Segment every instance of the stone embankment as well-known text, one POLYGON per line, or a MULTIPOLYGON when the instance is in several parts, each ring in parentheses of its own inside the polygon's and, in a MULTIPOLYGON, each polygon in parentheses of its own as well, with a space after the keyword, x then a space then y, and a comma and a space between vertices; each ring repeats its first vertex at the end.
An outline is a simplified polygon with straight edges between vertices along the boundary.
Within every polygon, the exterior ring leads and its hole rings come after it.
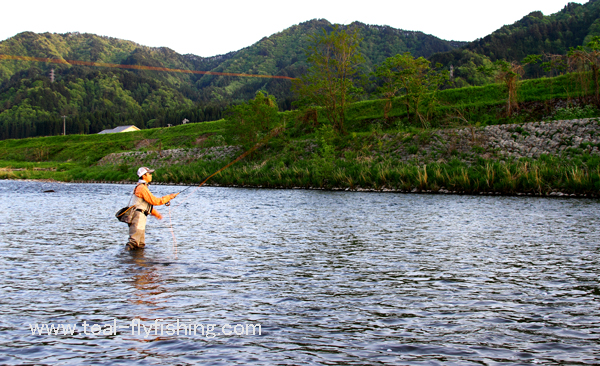
MULTIPOLYGON (((411 138, 396 142, 391 150, 378 153, 394 155, 401 160, 419 165, 458 159, 471 163, 480 157, 485 159, 508 160, 522 158, 539 158, 542 154, 562 156, 579 155, 585 153, 600 155, 600 120, 593 118, 544 122, 534 122, 522 124, 495 125, 483 127, 466 127, 455 129, 443 129, 421 133, 411 138)), ((185 148, 162 150, 135 151, 109 154, 99 161, 98 165, 115 165, 163 167, 180 164, 187 164, 200 160, 231 160, 241 152, 241 148, 233 146, 220 146, 207 148, 185 148)), ((393 135, 384 135, 381 140, 388 141, 394 139, 393 135)))
POLYGON ((569 148, 575 149, 592 154, 599 154, 600 138, 600 122, 595 119, 581 119, 577 120, 546 122, 536 122, 519 125, 507 125, 487 126, 479 132, 487 141, 489 146, 508 156, 518 158, 524 157, 536 158, 543 154, 559 155, 569 148))
POLYGON ((594 118, 588 119, 565 120, 548 122, 534 122, 522 124, 495 125, 483 127, 470 127, 455 129, 445 129, 432 132, 430 136, 425 138, 421 135, 416 135, 413 141, 399 146, 395 152, 403 160, 421 165, 436 161, 441 162, 456 158, 469 162, 473 161, 478 157, 489 159, 504 160, 523 158, 537 159, 543 154, 569 157, 567 153, 578 155, 585 153, 600 155, 600 121, 594 118), (410 146, 414 147, 411 152, 410 146))
POLYGON ((239 152, 240 148, 233 146, 219 146, 221 147, 199 148, 184 148, 163 150, 159 151, 155 150, 149 151, 135 151, 119 153, 113 153, 106 156, 99 161, 98 165, 102 166, 109 165, 118 165, 125 164, 129 166, 139 166, 146 165, 154 168, 180 164, 187 164, 199 160, 211 161, 212 160, 229 160, 239 152))

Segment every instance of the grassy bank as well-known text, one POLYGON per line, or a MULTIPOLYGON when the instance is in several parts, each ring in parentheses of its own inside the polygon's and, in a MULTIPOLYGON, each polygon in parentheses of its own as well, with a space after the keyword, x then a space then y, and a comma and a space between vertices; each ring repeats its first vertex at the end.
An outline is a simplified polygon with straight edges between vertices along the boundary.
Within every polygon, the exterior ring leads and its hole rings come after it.
MULTIPOLYGON (((408 120, 401 100, 395 100, 390 119, 383 119, 383 101, 378 100, 357 102, 349 109, 348 135, 336 135, 331 132, 322 116, 312 123, 303 122, 296 112, 279 113, 286 126, 281 133, 248 157, 211 179, 210 183, 231 186, 403 191, 549 195, 557 193, 596 196, 600 190, 599 156, 575 145, 559 155, 543 155, 537 158, 508 158, 499 151, 477 141, 462 141, 452 136, 458 127, 465 126, 474 130, 497 123, 517 123, 555 115, 559 110, 556 105, 564 106, 577 102, 578 91, 573 76, 568 75, 550 79, 539 79, 523 82, 521 89, 522 105, 532 107, 509 118, 504 116, 505 96, 501 85, 446 90, 439 93, 440 104, 432 113, 431 128, 424 129, 408 120)), ((106 165, 98 164, 106 155, 132 151, 153 153, 165 162, 157 168, 156 182, 195 184, 233 160, 235 156, 180 162, 169 157, 173 149, 199 150, 236 144, 235 130, 228 129, 228 121, 222 120, 118 134, 60 136, 0 141, 0 179, 52 179, 62 181, 136 181, 135 172, 141 162, 131 158, 114 159, 117 163, 106 165)), ((585 113, 599 113, 593 107, 585 113)))
MULTIPOLYGON (((459 161, 451 161, 447 163, 436 163, 420 166, 385 159, 375 162, 364 161, 350 162, 344 159, 327 162, 316 159, 289 166, 282 160, 276 159, 260 162, 243 162, 224 171, 210 180, 212 184, 241 187, 306 188, 445 193, 484 194, 500 194, 511 195, 518 194, 551 195, 558 193, 596 197, 600 191, 600 165, 597 157, 589 157, 565 164, 561 158, 547 157, 534 161, 521 161, 506 163, 481 159, 476 165, 469 165, 459 161)), ((38 165, 30 165, 16 170, 0 170, 0 179, 50 179, 69 182, 114 182, 135 181, 133 173, 106 167, 76 168, 69 170, 39 169, 38 165)), ((198 184, 206 177, 221 167, 218 163, 208 164, 197 163, 185 166, 174 166, 158 170, 154 177, 156 182, 171 183, 198 184)))
MULTIPOLYGON (((569 151, 569 155, 560 157, 544 155, 537 159, 513 159, 483 158, 475 145, 471 156, 451 150, 441 152, 443 158, 425 164, 409 160, 402 160, 404 154, 395 154, 399 146, 404 146, 406 150, 419 150, 419 140, 427 140, 430 131, 416 131, 384 136, 371 133, 354 134, 331 142, 334 149, 318 144, 312 139, 296 140, 274 139, 260 149, 251 157, 241 161, 211 179, 210 183, 219 185, 282 188, 307 188, 417 192, 519 194, 551 195, 555 192, 591 196, 596 196, 600 190, 600 157, 580 151, 569 151)), ((0 161, 0 179, 52 179, 62 181, 135 181, 135 170, 139 167, 126 164, 99 166, 72 160, 68 162, 52 161, 38 162, 10 161, 0 161)), ((196 184, 228 163, 232 159, 211 160, 199 160, 189 164, 168 165, 158 169, 155 175, 155 182, 196 184)))

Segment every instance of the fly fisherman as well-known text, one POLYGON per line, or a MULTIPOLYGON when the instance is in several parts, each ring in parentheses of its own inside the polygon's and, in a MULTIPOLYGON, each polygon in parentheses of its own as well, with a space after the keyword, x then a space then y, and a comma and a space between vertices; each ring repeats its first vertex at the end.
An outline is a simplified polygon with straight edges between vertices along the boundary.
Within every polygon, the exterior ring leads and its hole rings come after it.
POLYGON ((125 247, 128 250, 145 247, 145 230, 148 213, 154 216, 159 220, 162 219, 162 215, 152 207, 166 204, 180 193, 176 193, 157 198, 148 190, 148 185, 152 180, 152 174, 155 170, 144 167, 140 167, 137 172, 138 177, 140 178, 134 192, 132 205, 136 208, 131 222, 129 225, 129 240, 125 247))

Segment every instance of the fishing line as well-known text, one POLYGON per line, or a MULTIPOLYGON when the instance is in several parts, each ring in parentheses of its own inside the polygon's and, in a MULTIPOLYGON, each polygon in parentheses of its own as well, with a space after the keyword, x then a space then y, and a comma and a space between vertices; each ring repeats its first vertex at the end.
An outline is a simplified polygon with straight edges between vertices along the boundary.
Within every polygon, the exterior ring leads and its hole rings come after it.
POLYGON ((176 259, 177 257, 177 244, 173 228, 172 223, 171 207, 169 206, 168 210, 169 214, 169 220, 170 230, 172 234, 173 240, 173 252, 175 256, 176 259))
MULTIPOLYGON (((197 189, 204 185, 208 180, 231 166, 245 157, 263 145, 267 142, 273 137, 281 132, 281 128, 274 128, 271 132, 255 145, 250 149, 245 152, 232 161, 203 180, 199 185, 195 186, 190 186, 180 192, 182 192, 188 189, 193 187, 193 188, 197 189)), ((186 201, 193 193, 192 191, 186 198, 175 207, 178 207, 186 201)))
POLYGON ((175 69, 160 67, 137 65, 128 65, 97 62, 48 58, 23 56, 5 55, 0 54, 0 60, 13 60, 39 62, 72 65, 85 66, 106 67, 126 69, 144 70, 170 72, 223 76, 251 77, 260 78, 266 78, 281 79, 294 80, 295 78, 284 76, 237 73, 216 72, 210 71, 202 71, 179 69, 175 69))
MULTIPOLYGON (((194 188, 194 191, 204 185, 208 180, 242 159, 263 145, 267 142, 273 137, 277 135, 281 132, 281 128, 274 128, 271 132, 255 145, 250 149, 245 152, 229 163, 206 178, 198 185, 190 186, 179 192, 179 194, 187 190, 187 189, 194 188)), ((177 253, 177 244, 173 228, 172 223, 171 207, 169 207, 169 211, 170 230, 172 234, 173 240, 173 245, 175 256, 177 253)), ((192 191, 174 208, 176 208, 182 205, 194 192, 192 191)))
MULTIPOLYGON (((224 76, 249 77, 294 80, 295 78, 284 76, 235 73, 190 70, 138 65, 128 65, 97 62, 36 57, 9 55, 0 54, 0 60, 11 60, 37 62, 84 66, 105 67, 140 70, 144 70, 193 74, 224 76)), ((271 138, 281 131, 276 128, 263 139, 250 149, 228 164, 206 178, 197 186, 190 186, 179 192, 181 193, 192 187, 199 188, 205 184, 208 180, 242 159, 264 144, 271 138)), ((169 215, 169 224, 173 239, 173 251, 177 256, 177 244, 172 224, 172 219, 170 203, 167 203, 169 215)), ((191 196, 192 192, 181 202, 175 207, 179 207, 191 196)))

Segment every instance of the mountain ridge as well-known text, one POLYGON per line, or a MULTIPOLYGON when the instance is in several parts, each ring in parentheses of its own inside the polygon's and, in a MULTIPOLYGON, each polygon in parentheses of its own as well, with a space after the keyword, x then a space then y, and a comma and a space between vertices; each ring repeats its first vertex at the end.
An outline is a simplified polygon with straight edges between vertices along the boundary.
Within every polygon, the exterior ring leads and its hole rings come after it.
MULTIPOLYGON (((464 80, 462 85, 480 85, 487 80, 476 73, 476 68, 500 59, 520 62, 527 56, 533 54, 566 54, 570 49, 587 44, 593 36, 600 36, 600 0, 590 0, 585 4, 581 4, 570 2, 560 11, 549 15, 545 15, 539 11, 532 12, 512 24, 503 26, 485 37, 479 38, 458 49, 433 55, 430 59, 433 63, 439 63, 448 68, 452 65, 455 71, 455 78, 464 80)), ((529 72, 525 77, 538 77, 545 74, 539 66, 530 68, 529 72)))
MULTIPOLYGON (((229 105, 249 100, 260 90, 276 97, 281 109, 290 109, 293 99, 289 80, 209 75, 54 64, 1 60, 0 65, 0 138, 33 136, 58 133, 62 115, 71 115, 70 133, 90 133, 124 124, 134 124, 141 128, 178 124, 184 117, 194 122, 221 118, 223 110, 229 105), (49 80, 50 69, 54 69, 55 83, 49 80)), ((428 58, 433 64, 440 63, 446 68, 453 67, 455 87, 487 84, 493 80, 478 73, 478 67, 505 56, 510 62, 535 51, 564 51, 571 46, 578 46, 592 35, 600 35, 600 0, 591 0, 584 5, 569 2, 560 12, 546 16, 539 12, 532 12, 513 24, 504 26, 487 36, 471 42, 449 41, 418 31, 403 30, 384 25, 370 25, 356 21, 348 25, 337 25, 342 28, 359 28, 362 41, 359 48, 366 59, 360 72, 367 75, 386 58, 406 52, 428 58)), ((284 29, 239 50, 209 57, 178 53, 167 47, 147 47, 131 41, 85 33, 72 32, 64 34, 23 32, 0 43, 0 54, 50 58, 198 71, 284 76, 295 78, 301 76, 307 69, 305 50, 310 42, 310 35, 337 26, 324 19, 313 19, 284 29)))

